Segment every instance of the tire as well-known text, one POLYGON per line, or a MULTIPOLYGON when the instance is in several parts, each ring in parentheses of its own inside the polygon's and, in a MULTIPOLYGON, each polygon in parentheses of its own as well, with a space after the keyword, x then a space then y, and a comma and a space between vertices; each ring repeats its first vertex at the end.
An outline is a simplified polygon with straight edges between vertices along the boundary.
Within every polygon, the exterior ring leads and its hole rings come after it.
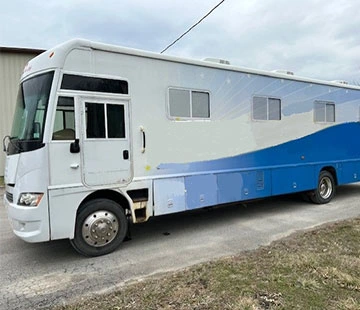
POLYGON ((123 208, 117 203, 108 199, 95 199, 85 203, 78 214, 76 219, 74 239, 69 240, 76 251, 85 256, 91 257, 104 255, 112 252, 117 249, 124 239, 127 233, 128 227, 127 219, 123 208))
POLYGON ((321 171, 319 176, 317 189, 314 190, 310 196, 310 198, 313 203, 320 204, 325 204, 331 201, 335 194, 335 183, 333 175, 329 172, 324 170, 325 171, 321 171))

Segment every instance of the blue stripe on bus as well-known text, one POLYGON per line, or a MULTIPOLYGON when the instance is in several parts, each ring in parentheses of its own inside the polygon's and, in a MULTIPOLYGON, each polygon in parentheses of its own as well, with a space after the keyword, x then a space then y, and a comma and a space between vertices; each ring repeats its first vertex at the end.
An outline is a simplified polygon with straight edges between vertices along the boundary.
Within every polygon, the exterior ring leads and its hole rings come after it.
POLYGON ((233 157, 215 160, 185 164, 164 164, 159 167, 161 170, 165 169, 167 173, 187 173, 196 172, 197 175, 185 175, 183 179, 185 191, 183 198, 184 209, 192 209, 219 204, 259 198, 309 190, 316 188, 319 173, 325 167, 330 167, 335 171, 338 184, 357 182, 360 175, 360 144, 358 140, 360 135, 360 123, 348 123, 332 126, 308 136, 266 149, 233 157))

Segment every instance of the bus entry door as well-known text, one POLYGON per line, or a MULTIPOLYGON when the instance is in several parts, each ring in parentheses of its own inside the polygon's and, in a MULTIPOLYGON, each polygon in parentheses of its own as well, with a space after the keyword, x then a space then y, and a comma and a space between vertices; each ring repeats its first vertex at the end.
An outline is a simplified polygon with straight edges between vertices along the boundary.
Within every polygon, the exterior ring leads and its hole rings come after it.
POLYGON ((80 102, 81 110, 81 139, 80 148, 82 164, 82 180, 84 184, 89 187, 103 187, 115 186, 130 182, 132 178, 129 124, 129 105, 128 101, 87 98, 81 98, 80 102))

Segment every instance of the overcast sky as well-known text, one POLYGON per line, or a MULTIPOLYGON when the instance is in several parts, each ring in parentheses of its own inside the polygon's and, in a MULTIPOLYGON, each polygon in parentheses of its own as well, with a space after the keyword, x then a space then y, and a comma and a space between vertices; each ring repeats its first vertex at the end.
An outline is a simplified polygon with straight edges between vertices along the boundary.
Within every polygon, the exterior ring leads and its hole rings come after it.
MULTIPOLYGON (((297 75, 329 80, 341 79, 360 84, 360 0, 227 0, 198 26, 174 46, 168 50, 166 54, 199 59, 210 57, 227 59, 234 65, 266 70, 285 69, 293 71, 297 75)), ((0 46, 42 48, 47 49, 71 38, 82 38, 156 52, 159 52, 215 6, 221 0, 155 0, 151 1, 139 0, 11 0, 1 2, 0 19, 0 46)))

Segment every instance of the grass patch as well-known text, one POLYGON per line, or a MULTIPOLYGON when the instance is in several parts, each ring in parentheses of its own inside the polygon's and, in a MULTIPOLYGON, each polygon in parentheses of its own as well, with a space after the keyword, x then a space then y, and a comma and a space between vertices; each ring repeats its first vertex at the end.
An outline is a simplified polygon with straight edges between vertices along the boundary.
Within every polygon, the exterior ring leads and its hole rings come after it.
POLYGON ((0 176, 0 187, 3 187, 4 185, 4 177, 2 176, 0 176))
POLYGON ((327 309, 360 309, 360 218, 335 224, 331 224, 315 230, 295 235, 273 243, 269 246, 235 256, 194 266, 187 269, 127 285, 122 289, 115 293, 103 296, 98 296, 75 305, 64 306, 56 308, 61 310, 144 309, 174 309, 178 310, 193 309, 327 309))

